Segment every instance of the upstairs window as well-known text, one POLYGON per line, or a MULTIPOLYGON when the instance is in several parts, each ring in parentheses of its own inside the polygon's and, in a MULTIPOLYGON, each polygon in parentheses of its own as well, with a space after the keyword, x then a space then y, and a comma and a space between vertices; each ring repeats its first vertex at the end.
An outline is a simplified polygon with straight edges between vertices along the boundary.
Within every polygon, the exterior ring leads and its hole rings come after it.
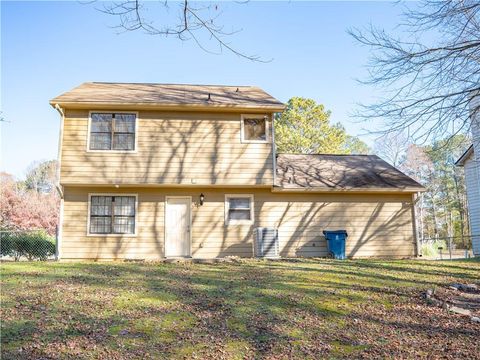
POLYGON ((92 195, 90 199, 90 221, 89 234, 135 234, 135 219, 136 211, 135 207, 136 201, 136 196, 94 196, 92 195))
POLYGON ((243 115, 241 121, 242 142, 247 143, 268 143, 268 116, 262 115, 243 115))
POLYGON ((128 151, 135 151, 135 141, 136 115, 129 113, 92 113, 91 116, 89 150, 105 150, 128 151))
POLYGON ((253 195, 226 195, 225 200, 225 220, 227 225, 236 224, 253 224, 253 195))

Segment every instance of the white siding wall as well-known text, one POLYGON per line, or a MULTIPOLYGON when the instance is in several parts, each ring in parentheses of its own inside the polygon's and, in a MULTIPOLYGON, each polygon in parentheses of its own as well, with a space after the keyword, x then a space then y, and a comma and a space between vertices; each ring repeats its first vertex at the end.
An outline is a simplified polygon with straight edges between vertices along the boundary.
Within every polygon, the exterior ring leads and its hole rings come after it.
MULTIPOLYGON (((480 256, 480 113, 477 113, 472 119, 472 136, 474 148, 474 155, 465 164, 465 173, 467 185, 467 196, 469 208, 469 215, 471 227, 471 231, 474 236, 472 240, 473 251, 476 256, 480 256)), ((480 94, 472 100, 471 106, 475 107, 480 105, 480 94)))
MULTIPOLYGON (((475 153, 477 160, 480 158, 480 113, 477 113, 472 119, 472 136, 474 145, 475 153)), ((472 100, 471 104, 471 108, 474 108, 480 106, 480 94, 475 97, 472 100)))

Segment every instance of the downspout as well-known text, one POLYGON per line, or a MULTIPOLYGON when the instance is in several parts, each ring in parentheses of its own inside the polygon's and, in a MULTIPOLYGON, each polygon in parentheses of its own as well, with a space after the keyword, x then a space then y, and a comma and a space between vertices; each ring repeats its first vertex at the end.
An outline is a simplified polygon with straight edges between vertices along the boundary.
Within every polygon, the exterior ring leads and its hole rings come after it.
POLYGON ((56 177, 57 179, 56 188, 60 196, 59 222, 58 227, 57 233, 56 250, 56 260, 59 260, 61 257, 61 253, 60 251, 63 232, 63 223, 64 201, 64 195, 63 188, 60 183, 60 174, 62 150, 63 140, 63 135, 65 116, 64 110, 58 105, 60 104, 55 104, 55 108, 59 113, 61 117, 60 123, 59 138, 57 158, 57 162, 56 177))
POLYGON ((272 155, 273 175, 273 179, 272 190, 276 185, 276 151, 275 136, 275 132, 274 121, 275 115, 276 114, 272 113, 272 155))
POLYGON ((416 257, 421 257, 422 255, 421 250, 421 246, 419 238, 419 231, 417 221, 417 215, 416 205, 417 203, 420 199, 420 193, 413 193, 412 196, 412 209, 413 219, 414 233, 416 249, 416 257))

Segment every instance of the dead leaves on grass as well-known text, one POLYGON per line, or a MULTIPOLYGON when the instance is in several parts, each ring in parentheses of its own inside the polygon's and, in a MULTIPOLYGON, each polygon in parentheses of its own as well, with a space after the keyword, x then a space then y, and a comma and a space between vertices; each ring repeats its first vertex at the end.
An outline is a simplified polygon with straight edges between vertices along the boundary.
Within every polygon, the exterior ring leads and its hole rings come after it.
POLYGON ((28 272, 22 280, 21 264, 13 264, 19 269, 2 288, 2 298, 7 300, 2 308, 2 358, 90 358, 94 359, 169 358, 229 359, 242 358, 288 359, 297 358, 480 358, 478 325, 466 324, 460 317, 428 305, 421 296, 421 290, 413 285, 416 276, 424 283, 440 284, 446 274, 436 276, 419 262, 412 265, 422 270, 419 275, 409 274, 408 288, 399 286, 394 279, 401 281, 403 263, 396 263, 392 272, 387 261, 380 282, 373 278, 383 265, 375 263, 370 268, 366 263, 348 270, 349 263, 302 261, 294 263, 247 262, 215 265, 199 264, 97 264, 90 266, 75 263, 71 270, 63 263, 62 271, 55 272, 57 264, 28 272), (50 281, 44 281, 46 276, 52 276, 50 281))

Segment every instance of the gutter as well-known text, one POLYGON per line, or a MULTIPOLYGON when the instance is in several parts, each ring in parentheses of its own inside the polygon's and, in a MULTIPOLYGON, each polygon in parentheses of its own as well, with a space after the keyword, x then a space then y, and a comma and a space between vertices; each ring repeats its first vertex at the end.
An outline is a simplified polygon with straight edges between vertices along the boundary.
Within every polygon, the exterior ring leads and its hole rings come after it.
POLYGON ((405 188, 401 189, 395 188, 392 189, 388 188, 328 188, 292 188, 276 187, 272 189, 272 192, 299 193, 418 193, 427 191, 425 188, 405 188))
POLYGON ((418 224, 418 217, 416 205, 419 202, 421 194, 420 192, 417 192, 412 194, 412 201, 413 231, 416 249, 415 250, 415 254, 417 258, 423 256, 422 251, 421 244, 420 240, 423 239, 423 234, 420 234, 420 230, 418 224))
POLYGON ((273 112, 272 115, 272 155, 273 175, 273 181, 272 188, 276 186, 276 153, 275 134, 274 119, 275 117, 273 112))
POLYGON ((215 103, 195 104, 164 104, 152 102, 120 102, 88 101, 58 101, 54 99, 49 102, 54 107, 58 105, 65 108, 80 109, 93 109, 100 110, 113 108, 120 110, 138 109, 147 110, 162 110, 169 111, 173 110, 182 111, 201 111, 244 112, 254 113, 277 112, 284 111, 285 105, 281 104, 261 105, 254 105, 222 104, 215 103))
POLYGON ((61 158, 62 152, 63 134, 64 122, 65 116, 64 111, 60 106, 59 104, 55 104, 54 107, 57 110, 61 117, 61 120, 59 134, 59 138, 57 154, 57 163, 56 176, 57 180, 56 184, 56 188, 61 198, 63 199, 63 189, 61 188, 60 181, 60 176, 61 158))
POLYGON ((55 104, 54 107, 57 110, 61 117, 60 122, 59 138, 57 158, 57 164, 56 175, 57 179, 56 188, 60 196, 59 222, 57 231, 56 252, 55 256, 58 261, 61 257, 60 247, 63 233, 63 223, 64 201, 64 193, 62 185, 60 183, 60 174, 62 150, 65 115, 64 111, 59 104, 55 104))

